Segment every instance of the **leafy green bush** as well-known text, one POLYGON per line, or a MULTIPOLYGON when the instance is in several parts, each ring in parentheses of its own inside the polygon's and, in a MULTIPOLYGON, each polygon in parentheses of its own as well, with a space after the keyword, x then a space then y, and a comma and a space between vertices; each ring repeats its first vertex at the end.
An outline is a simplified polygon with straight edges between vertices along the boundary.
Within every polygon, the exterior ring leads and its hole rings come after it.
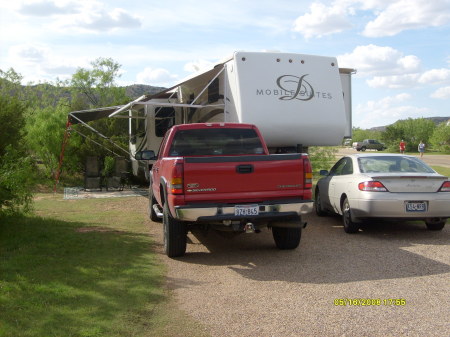
POLYGON ((31 209, 32 197, 32 191, 35 184, 35 167, 31 158, 26 156, 20 151, 16 150, 12 146, 8 146, 5 150, 5 154, 1 157, 0 170, 0 213, 7 213, 23 211, 26 212, 31 209))
POLYGON ((309 155, 312 166, 313 172, 318 173, 321 169, 329 170, 336 160, 335 156, 338 150, 336 147, 309 147, 309 155))

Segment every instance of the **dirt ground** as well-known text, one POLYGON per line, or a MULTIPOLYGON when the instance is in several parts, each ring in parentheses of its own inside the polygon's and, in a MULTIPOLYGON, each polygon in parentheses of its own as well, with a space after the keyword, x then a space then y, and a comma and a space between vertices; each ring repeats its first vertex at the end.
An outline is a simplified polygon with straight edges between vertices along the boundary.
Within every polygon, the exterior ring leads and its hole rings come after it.
MULTIPOLYGON (((171 259, 164 255, 162 249, 162 224, 148 221, 150 233, 157 243, 157 253, 168 269, 167 285, 171 290, 180 308, 195 320, 203 324, 211 336, 445 336, 450 330, 448 315, 450 304, 450 225, 440 232, 427 231, 423 223, 375 223, 365 226, 356 236, 344 233, 340 217, 318 217, 312 214, 304 218, 309 224, 303 231, 300 247, 291 251, 276 250, 270 230, 266 230, 259 234, 243 234, 231 240, 214 232, 189 234, 187 253, 183 258, 171 259)), ((140 208, 145 213, 147 200, 139 196, 140 208)))

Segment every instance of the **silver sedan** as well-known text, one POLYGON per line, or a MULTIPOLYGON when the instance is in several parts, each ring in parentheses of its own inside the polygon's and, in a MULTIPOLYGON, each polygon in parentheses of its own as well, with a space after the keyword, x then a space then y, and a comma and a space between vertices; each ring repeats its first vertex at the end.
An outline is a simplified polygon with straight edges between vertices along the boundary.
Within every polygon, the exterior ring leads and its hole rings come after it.
POLYGON ((323 170, 319 173, 324 176, 318 181, 315 191, 315 208, 318 215, 323 216, 329 213, 336 213, 342 215, 345 233, 357 233, 360 225, 365 219, 374 218, 412 220, 423 220, 429 230, 443 230, 447 219, 450 215, 450 182, 448 178, 439 174, 418 158, 411 156, 399 154, 356 154, 343 157, 329 171, 323 170))

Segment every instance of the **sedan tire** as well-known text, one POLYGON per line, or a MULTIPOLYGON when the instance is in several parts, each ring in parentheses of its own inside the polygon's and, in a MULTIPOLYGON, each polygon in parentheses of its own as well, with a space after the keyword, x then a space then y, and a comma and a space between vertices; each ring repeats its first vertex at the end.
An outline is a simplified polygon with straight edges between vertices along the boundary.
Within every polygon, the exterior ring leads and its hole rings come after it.
POLYGON ((321 199, 319 191, 319 189, 316 189, 314 204, 316 213, 317 215, 322 217, 323 216, 327 215, 326 211, 323 210, 322 206, 321 199))
POLYGON ((440 221, 430 221, 426 220, 425 223, 427 227, 428 230, 437 231, 442 230, 444 227, 446 223, 446 219, 444 219, 440 221))
POLYGON ((352 221, 351 210, 350 205, 347 198, 346 197, 342 205, 342 213, 344 229, 345 232, 350 234, 357 233, 359 229, 359 224, 352 221))

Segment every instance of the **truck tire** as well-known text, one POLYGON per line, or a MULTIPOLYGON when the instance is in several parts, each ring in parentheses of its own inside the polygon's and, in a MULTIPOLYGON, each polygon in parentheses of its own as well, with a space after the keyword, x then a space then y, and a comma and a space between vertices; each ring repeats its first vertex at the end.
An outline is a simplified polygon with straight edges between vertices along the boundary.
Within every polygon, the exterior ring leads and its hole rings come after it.
POLYGON ((152 184, 150 183, 149 191, 148 196, 149 201, 148 208, 149 219, 155 222, 160 222, 161 220, 162 219, 158 217, 153 207, 157 202, 153 194, 152 188, 152 184))
POLYGON ((366 147, 361 147, 361 151, 366 151, 366 147))
POLYGON ((345 232, 350 234, 357 233, 359 229, 359 225, 352 220, 351 215, 351 210, 350 205, 347 198, 346 197, 342 205, 342 213, 344 229, 345 232))
POLYGON ((184 255, 186 251, 187 238, 186 225, 184 221, 179 221, 171 216, 167 201, 163 208, 163 216, 164 238, 164 251, 168 257, 178 257, 184 255))
POLYGON ((301 227, 295 228, 276 227, 272 227, 272 232, 275 243, 278 249, 284 250, 288 250, 297 248, 300 242, 301 236, 301 227))

